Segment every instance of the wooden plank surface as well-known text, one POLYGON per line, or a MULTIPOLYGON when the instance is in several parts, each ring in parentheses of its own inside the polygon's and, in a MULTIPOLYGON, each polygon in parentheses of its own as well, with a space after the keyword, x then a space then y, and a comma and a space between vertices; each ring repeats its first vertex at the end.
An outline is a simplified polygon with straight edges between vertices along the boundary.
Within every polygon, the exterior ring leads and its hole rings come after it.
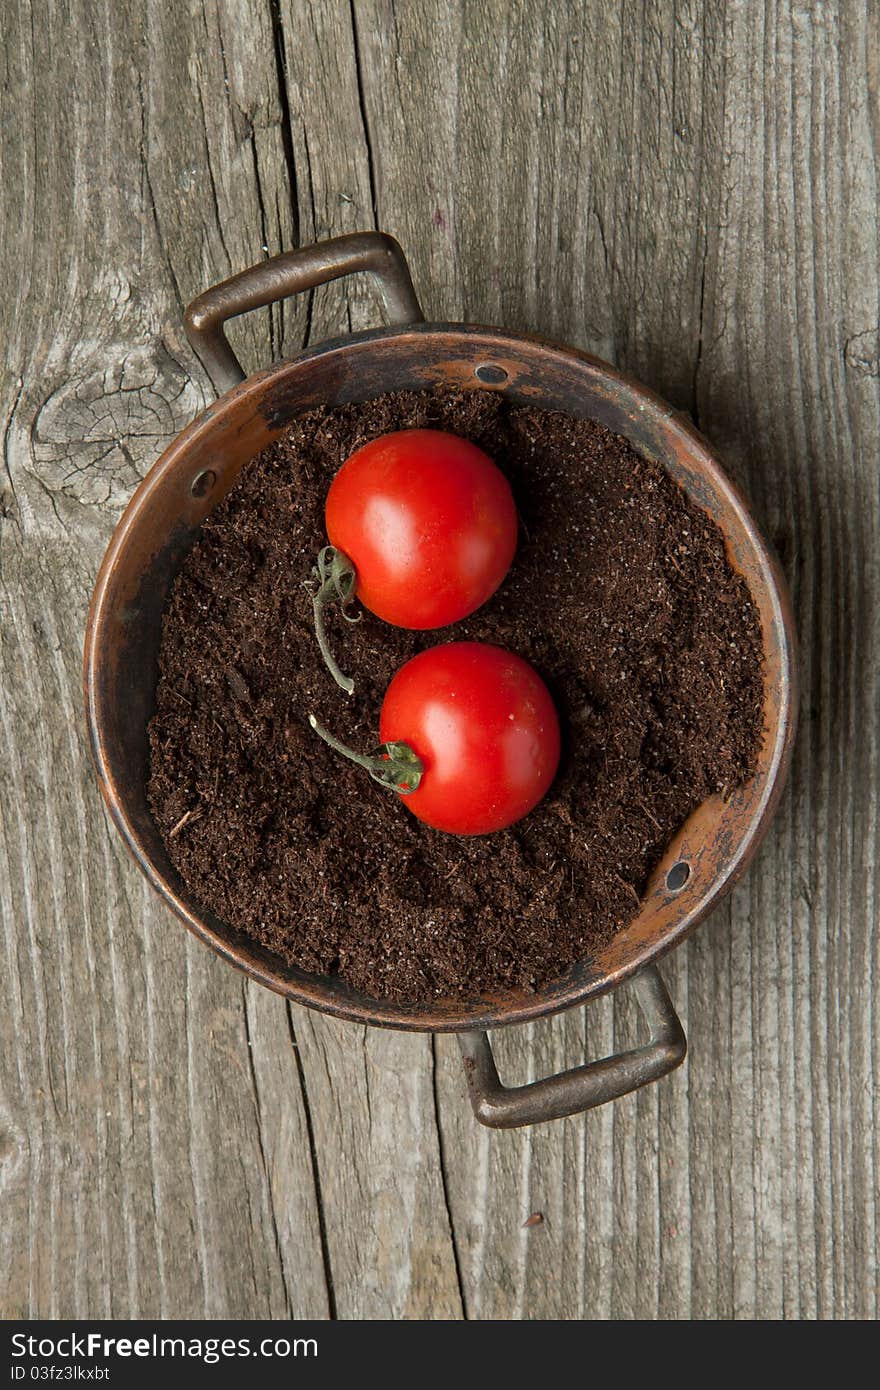
MULTIPOLYGON (((0 1024, 0 1311, 6 1316, 664 1317, 872 1317, 877 1315, 878 951, 878 574, 880 13, 860 0, 584 0, 566 5, 495 0, 225 0, 170 7, 153 0, 37 0, 4 10, 2 201, 3 472, 0 476, 0 899, 8 1006, 0 1024), (803 662, 802 723, 790 788, 760 859, 729 901, 663 969, 692 1041, 688 1065, 665 1082, 585 1118, 503 1135, 478 1128, 466 1107, 454 1041, 365 1030, 286 1007, 195 945, 150 895, 105 821, 91 774, 80 706, 79 669, 86 604, 104 546, 136 481, 211 392, 180 331, 180 305, 206 285, 281 248, 372 225, 401 238, 428 316, 531 329, 590 349, 628 369, 692 414, 726 459, 782 554, 799 613, 803 662)), ((233 340, 248 368, 377 318, 367 286, 349 281, 236 324, 233 340)), ((505 1076, 534 1077, 635 1036, 634 1008, 623 998, 495 1038, 505 1076)))

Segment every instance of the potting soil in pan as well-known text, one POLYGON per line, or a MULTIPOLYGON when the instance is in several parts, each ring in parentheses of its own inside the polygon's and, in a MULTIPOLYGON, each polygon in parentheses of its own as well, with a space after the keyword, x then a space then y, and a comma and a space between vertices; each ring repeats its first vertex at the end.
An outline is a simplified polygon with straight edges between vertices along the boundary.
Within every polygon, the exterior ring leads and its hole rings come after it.
POLYGON ((163 625, 156 713, 150 727, 150 802, 170 857, 200 903, 296 966, 315 973, 337 972, 368 994, 403 1001, 536 988, 594 952, 635 916, 650 871, 683 821, 712 793, 729 791, 753 773, 762 735, 761 643, 758 615, 744 583, 729 567, 721 533, 665 473, 597 423, 508 404, 496 393, 478 392, 396 392, 359 406, 310 411, 242 472, 236 486, 210 516, 173 586, 163 625), (354 449, 381 433, 410 426, 446 429, 472 440, 492 456, 511 481, 521 519, 519 546, 510 575, 492 600, 465 622, 436 632, 410 633, 366 615, 356 627, 330 613, 329 636, 341 666, 357 682, 353 698, 334 685, 317 651, 306 579, 325 536, 322 508, 332 475, 354 449), (376 745, 381 698, 394 672, 417 651, 460 638, 495 642, 527 657, 547 681, 560 712, 564 744, 559 774, 546 799, 524 821, 489 837, 459 838, 424 827, 397 796, 333 753, 307 725, 311 711, 351 746, 367 751, 376 745))

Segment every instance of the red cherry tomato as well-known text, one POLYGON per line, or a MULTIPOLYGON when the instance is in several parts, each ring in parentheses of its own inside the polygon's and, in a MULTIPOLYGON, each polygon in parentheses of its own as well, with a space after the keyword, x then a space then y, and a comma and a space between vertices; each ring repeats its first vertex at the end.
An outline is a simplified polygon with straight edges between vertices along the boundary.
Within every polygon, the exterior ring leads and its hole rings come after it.
POLYGON ((356 573, 356 596, 370 611, 391 624, 412 629, 431 629, 459 621, 482 605, 498 588, 510 567, 516 546, 517 524, 515 507, 509 484, 492 460, 472 443, 439 430, 413 429, 387 434, 358 449, 341 467, 330 487, 326 503, 326 526, 331 545, 349 557, 356 573))
POLYGON ((387 689, 380 716, 380 740, 402 742, 412 748, 424 767, 418 788, 401 799, 418 818, 437 829, 461 835, 483 834, 501 829, 524 817, 546 793, 557 770, 560 752, 559 722, 553 700, 538 673, 520 657, 498 647, 482 643, 463 642, 437 646, 414 657, 397 672, 387 689))

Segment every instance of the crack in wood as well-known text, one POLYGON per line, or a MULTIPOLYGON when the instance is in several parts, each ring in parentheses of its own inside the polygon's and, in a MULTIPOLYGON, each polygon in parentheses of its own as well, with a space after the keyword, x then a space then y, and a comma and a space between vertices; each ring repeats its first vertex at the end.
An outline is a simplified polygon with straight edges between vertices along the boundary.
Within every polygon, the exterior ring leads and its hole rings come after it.
MULTIPOLYGON (((311 157, 307 130, 303 130, 303 144, 305 156, 312 229, 316 227, 316 214, 311 157)), ((304 329, 303 345, 307 347, 311 344, 313 319, 315 300, 315 289, 310 289, 307 294, 305 331, 304 329)))
MULTIPOLYGON (((257 148, 255 128, 251 125, 249 139, 260 223, 261 245, 264 255, 269 255, 269 238, 265 204, 257 148)), ((269 362, 274 363, 277 355, 275 326, 276 310, 280 306, 270 305, 267 312, 269 343, 269 362)))
POLYGON ((470 1320, 465 1284, 463 1276, 461 1258, 449 1190, 450 1179, 445 1150, 445 1141, 441 1119, 441 1112, 437 1073, 438 1068, 437 1047, 437 1035, 431 1033, 431 1077, 434 1117, 437 1139, 440 1176, 459 1297, 463 1320, 470 1320))
POLYGON ((269 9, 272 32, 275 77, 281 112, 281 132, 284 161, 288 177, 290 206, 293 222, 293 232, 296 243, 300 243, 299 193, 298 188, 289 98, 287 88, 287 62, 281 0, 269 0, 269 9))
POLYGON ((699 398, 699 376, 703 355, 706 270, 708 251, 708 242, 705 243, 703 252, 699 291, 697 321, 697 340, 694 363, 691 396, 691 408, 690 412, 695 425, 700 429, 699 398))
POLYGON ((226 263, 225 267, 227 274, 231 274, 235 269, 234 261, 226 241, 224 218, 221 210, 210 147, 209 136, 210 123, 205 110, 204 97, 200 84, 197 84, 196 91, 201 117, 201 127, 205 161, 204 166, 207 176, 215 222, 220 243, 226 263))
POLYGON ((375 161, 366 101, 364 77, 355 0, 349 0, 353 50, 359 108, 363 130, 372 209, 373 227, 378 229, 379 223, 375 161))
POLYGON ((139 151, 143 182, 161 256, 173 288, 181 320, 184 312, 185 303, 170 254, 165 243, 162 226, 151 178, 147 145, 147 118, 142 76, 140 70, 136 68, 135 72, 141 121, 141 132, 139 144, 139 151))
MULTIPOLYGON (((16 499, 16 488, 12 473, 10 438, 14 419, 19 407, 22 398, 24 387, 24 378, 19 376, 16 383, 15 394, 6 415, 3 432, 3 461, 4 469, 13 498, 16 499)), ((4 502, 3 518, 12 520, 16 526, 21 527, 21 522, 19 517, 6 508, 4 502)))
POLYGON ((245 1035, 245 1049, 247 1057, 250 1080, 253 1091, 256 1125, 257 1143, 266 1186, 267 1198, 276 1254, 284 1290, 287 1316, 292 1319, 294 1315, 293 1307, 278 1224, 272 1178, 264 1146, 262 1108, 253 1055, 253 1041, 251 1036, 247 997, 248 981, 242 979, 241 986, 242 1013, 245 1035))
MULTIPOLYGON (((300 190, 294 149, 293 130, 288 89, 288 66, 281 0, 268 0, 272 34, 275 77, 281 114, 281 134, 283 154, 288 183, 287 194, 291 210, 294 244, 302 245, 300 203, 300 190)), ((310 342, 315 290, 310 288, 306 293, 306 311, 305 324, 301 346, 306 347, 310 342)), ((306 146, 307 170, 313 229, 315 224, 315 211, 308 151, 306 146)), ((284 301, 279 305, 280 343, 284 342, 284 301)))
POLYGON ((287 1000, 285 1007, 290 1041, 294 1056, 300 1088, 309 1147, 325 1282, 331 1321, 338 1318, 335 1290, 328 1238, 327 1222, 323 1199, 316 1140, 303 1062, 296 1036, 291 1004, 287 1000))

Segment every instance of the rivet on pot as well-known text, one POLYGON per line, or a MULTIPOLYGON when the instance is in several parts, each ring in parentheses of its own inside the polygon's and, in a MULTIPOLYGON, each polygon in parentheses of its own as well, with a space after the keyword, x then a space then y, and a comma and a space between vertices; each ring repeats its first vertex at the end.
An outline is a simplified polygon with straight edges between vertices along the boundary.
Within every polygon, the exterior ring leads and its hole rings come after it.
POLYGON ((680 891, 688 881, 690 877, 690 866, 684 861, 680 861, 672 866, 667 875, 666 884, 669 891, 674 892, 680 891))
POLYGON ((509 373, 503 368, 495 364, 486 363, 476 366, 474 375, 483 383, 489 385, 500 385, 507 381, 509 373))
POLYGON ((191 486, 191 493, 193 497, 201 499, 207 496, 216 484, 217 476, 215 472, 211 469, 200 471, 193 480, 191 486))

